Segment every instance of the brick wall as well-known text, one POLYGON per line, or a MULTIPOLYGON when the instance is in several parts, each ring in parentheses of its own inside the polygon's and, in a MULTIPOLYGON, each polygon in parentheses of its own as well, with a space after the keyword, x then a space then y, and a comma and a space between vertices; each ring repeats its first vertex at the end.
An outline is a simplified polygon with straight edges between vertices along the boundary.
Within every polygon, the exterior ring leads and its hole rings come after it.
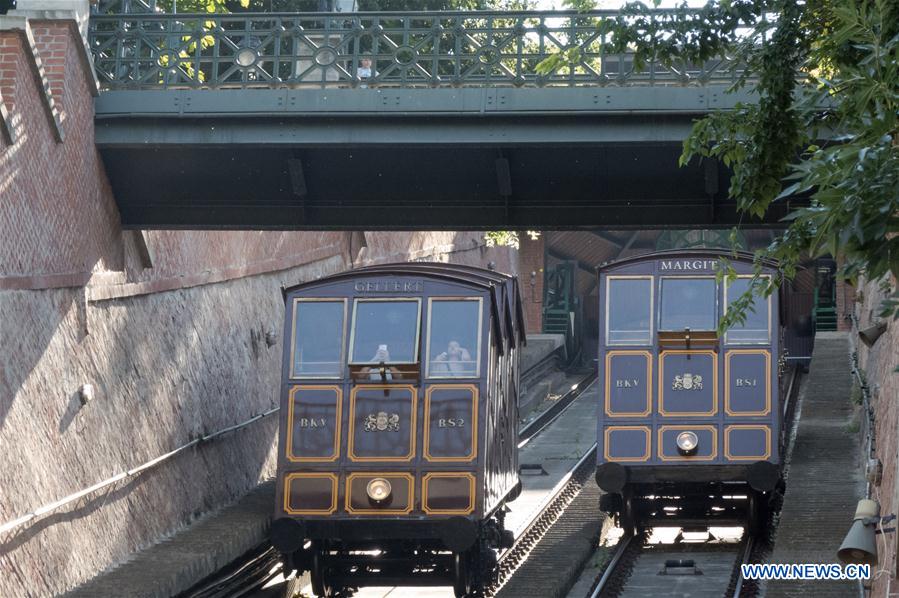
POLYGON ((545 258, 544 246, 545 242, 545 235, 541 235, 538 239, 532 240, 522 233, 520 242, 519 259, 520 284, 524 308, 527 332, 531 334, 542 332, 542 317, 545 258))
MULTIPOLYGON (((876 447, 875 454, 883 466, 883 477, 881 483, 873 487, 872 496, 881 504, 881 515, 899 514, 899 461, 896 448, 899 443, 899 374, 895 371, 899 363, 899 321, 889 320, 886 332, 881 335, 872 347, 867 347, 856 333, 882 321, 878 314, 882 300, 897 287, 897 279, 888 277, 884 280, 859 283, 858 291, 853 293, 854 303, 846 303, 850 313, 855 314, 859 325, 850 332, 850 343, 858 351, 859 363, 871 391, 872 403, 875 413, 876 447)), ((897 533, 877 535, 877 540, 880 563, 878 568, 885 571, 874 581, 872 597, 877 598, 892 596, 899 592, 899 583, 897 579, 897 533)))
POLYGON ((837 325, 839 331, 848 331, 852 328, 851 316, 855 299, 855 288, 842 279, 838 279, 835 285, 837 325))
MULTIPOLYGON (((77 49, 70 47, 75 43, 80 43, 80 39, 74 35, 74 22, 30 20, 36 47, 40 56, 50 91, 57 105, 65 106, 64 99, 67 80, 66 64, 74 64, 73 60, 77 60, 77 49)), ((84 78, 83 74, 77 68, 74 72, 84 78)))
MULTIPOLYGON (((425 232, 418 233, 121 231, 116 205, 94 144, 92 79, 86 75, 77 32, 68 22, 32 21, 33 51, 20 30, 0 30, 0 91, 14 135, 11 143, 0 133, 0 452, 0 525, 175 448, 200 435, 240 422, 277 404, 280 367, 281 287, 369 263, 423 259, 485 266, 492 261, 500 271, 517 272, 516 252, 505 248, 485 248, 481 233, 425 232), (44 90, 53 96, 64 137, 57 139, 44 90), (82 406, 78 391, 84 383, 95 386, 95 399, 82 406), (37 76, 29 51, 44 55, 44 81, 37 76), (275 346, 265 343, 266 333, 274 333, 275 346)), ((138 477, 72 503, 0 537, 0 596, 43 596, 63 592, 129 554, 241 494, 274 472, 277 425, 273 418, 187 451, 138 477)))
POLYGON ((104 171, 94 144, 93 119, 93 90, 80 65, 77 45, 47 40, 76 35, 67 25, 39 28, 48 33, 34 38, 46 47, 63 45, 66 49, 53 49, 54 53, 65 52, 68 66, 54 84, 57 90, 65 89, 57 106, 65 135, 65 142, 57 142, 42 90, 36 79, 33 62, 25 33, 20 29, 0 31, 0 63, 3 67, 3 80, 0 89, 9 114, 15 140, 11 145, 0 135, 0 193, 4 202, 0 214, 0 288, 52 286, 85 280, 94 271, 123 270, 122 234, 118 224, 119 218, 104 171))

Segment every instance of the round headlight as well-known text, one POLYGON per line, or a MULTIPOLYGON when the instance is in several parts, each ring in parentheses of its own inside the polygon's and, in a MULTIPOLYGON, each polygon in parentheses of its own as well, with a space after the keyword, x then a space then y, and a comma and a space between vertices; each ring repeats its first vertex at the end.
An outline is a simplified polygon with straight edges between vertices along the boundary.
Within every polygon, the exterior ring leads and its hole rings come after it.
POLYGON ((697 449, 699 440, 697 434, 691 431, 685 431, 677 434, 676 442, 678 449, 682 454, 687 455, 694 453, 697 449))
POLYGON ((374 502, 379 503, 384 501, 389 498, 392 488, 390 482, 383 478, 375 478, 368 482, 366 489, 366 492, 369 498, 374 502))

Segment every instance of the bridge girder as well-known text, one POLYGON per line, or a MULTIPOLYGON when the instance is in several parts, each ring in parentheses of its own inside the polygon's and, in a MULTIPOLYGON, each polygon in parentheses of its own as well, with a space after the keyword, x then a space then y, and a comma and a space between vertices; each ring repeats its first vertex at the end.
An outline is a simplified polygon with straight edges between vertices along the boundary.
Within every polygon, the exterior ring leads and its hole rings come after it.
POLYGON ((746 222, 726 196, 728 173, 716 164, 676 165, 682 143, 694 120, 709 111, 751 98, 725 94, 722 87, 556 88, 552 89, 474 88, 452 89, 396 89, 107 91, 96 100, 96 137, 126 228, 313 229, 368 229, 617 228, 773 226, 790 210, 786 201, 762 221, 746 222))

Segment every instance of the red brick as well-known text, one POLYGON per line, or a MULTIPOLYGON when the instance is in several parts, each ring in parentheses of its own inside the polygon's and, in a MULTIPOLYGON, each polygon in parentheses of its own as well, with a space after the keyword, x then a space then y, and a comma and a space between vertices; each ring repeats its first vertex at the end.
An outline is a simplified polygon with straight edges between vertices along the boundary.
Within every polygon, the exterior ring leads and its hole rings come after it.
MULTIPOLYGON (((68 107, 65 100, 66 80, 67 75, 65 65, 72 64, 78 60, 74 44, 70 43, 73 33, 69 26, 61 23, 46 21, 39 21, 39 25, 32 24, 32 30, 40 61, 43 67, 43 71, 51 90, 51 94, 62 117, 64 118, 68 107)), ((79 39, 74 43, 80 43, 79 39)))
POLYGON ((537 240, 531 240, 522 230, 520 239, 519 260, 520 283, 525 315, 527 334, 541 333, 542 329, 542 319, 544 275, 544 236, 540 236, 537 240))

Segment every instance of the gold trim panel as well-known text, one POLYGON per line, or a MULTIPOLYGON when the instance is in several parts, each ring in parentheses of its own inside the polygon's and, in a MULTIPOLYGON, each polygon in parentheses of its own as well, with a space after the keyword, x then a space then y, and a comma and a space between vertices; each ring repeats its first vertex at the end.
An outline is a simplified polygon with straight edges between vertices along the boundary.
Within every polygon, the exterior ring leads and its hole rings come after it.
POLYGON ((652 411, 652 367, 653 355, 648 351, 611 350, 606 353, 605 366, 605 412, 608 417, 644 417, 649 416, 652 411), (611 367, 612 357, 620 355, 626 356, 639 355, 646 357, 646 407, 644 411, 640 412, 611 412, 611 378, 609 374, 611 367))
POLYGON ((375 385, 358 385, 353 387, 350 397, 350 410, 347 455, 348 459, 353 462, 409 462, 414 458, 416 450, 417 426, 417 389, 411 385, 391 385, 377 384, 375 385), (408 455, 401 457, 359 457, 354 454, 355 420, 356 412, 355 402, 357 391, 362 390, 385 390, 408 390, 411 396, 410 419, 410 445, 408 455))
POLYGON ((766 460, 770 457, 771 451, 771 426, 758 424, 760 425, 730 425, 725 427, 724 434, 724 453, 727 460, 734 461, 759 461, 766 460), (765 433, 765 454, 757 456, 734 456, 730 454, 730 432, 735 429, 754 430, 763 430, 765 433))
POLYGON ((347 513, 355 515, 376 515, 385 516, 406 515, 412 512, 414 508, 414 495, 415 479, 411 474, 402 472, 355 472, 347 475, 346 479, 345 502, 345 509, 347 513), (362 477, 368 478, 379 477, 383 477, 389 481, 393 478, 402 478, 408 480, 408 487, 407 506, 403 509, 392 509, 388 508, 378 509, 353 509, 351 505, 352 489, 352 484, 355 479, 362 477))
POLYGON ((661 425, 657 430, 657 448, 658 458, 662 461, 668 462, 675 461, 682 462, 686 461, 695 462, 708 462, 716 460, 718 455, 718 445, 717 426, 711 425, 661 425), (712 432, 712 444, 713 452, 708 456, 675 456, 677 457, 666 456, 663 451, 663 435, 665 430, 676 430, 685 431, 706 430, 712 432))
POLYGON ((477 386, 473 384, 458 385, 450 384, 435 384, 428 387, 425 394, 424 416, 423 435, 423 453, 424 459, 430 462, 471 462, 478 458, 478 430, 479 390, 477 386), (431 392, 435 390, 446 390, 463 389, 471 391, 472 411, 470 420, 471 442, 470 455, 466 457, 449 457, 431 456, 430 451, 430 441, 429 432, 431 423, 430 418, 430 406, 431 392))
POLYGON ((696 350, 666 349, 659 353, 658 398, 658 413, 663 416, 670 417, 712 417, 718 413, 718 386, 719 382, 718 367, 718 355, 716 351, 710 350, 696 350), (713 373, 712 390, 712 410, 705 412, 688 412, 684 411, 674 412, 669 412, 664 409, 664 403, 666 387, 664 381, 664 357, 669 354, 708 355, 712 357, 712 369, 713 373))
POLYGON ((452 472, 433 472, 425 475, 422 479, 422 508, 425 513, 431 515, 467 515, 472 513, 475 509, 475 491, 476 479, 472 474, 462 472, 458 473, 452 472), (469 481, 469 506, 465 509, 432 509, 428 507, 428 483, 431 478, 467 478, 469 481))
POLYGON ((651 430, 648 426, 609 426, 604 431, 604 459, 608 462, 647 462, 651 457, 651 439, 652 435, 651 430), (609 446, 610 432, 615 431, 626 431, 629 430, 637 430, 645 432, 646 445, 644 457, 611 457, 609 454, 609 446))
POLYGON ((287 461, 296 462, 332 462, 338 460, 341 435, 342 409, 342 389, 336 385, 298 385, 291 388, 288 395, 288 410, 287 435, 285 448, 287 461), (293 439, 294 395, 301 390, 335 390, 336 404, 335 414, 334 449, 331 456, 324 457, 295 457, 293 453, 293 439))
POLYGON ((725 355, 724 370, 724 407, 726 415, 741 417, 752 417, 769 415, 771 408, 771 353, 766 349, 734 349, 726 351, 725 355), (749 354, 764 355, 765 359, 765 379, 764 383, 765 393, 765 409, 762 411, 742 411, 734 412, 730 406, 730 357, 733 355, 751 355, 749 354))
POLYGON ((337 510, 338 492, 338 478, 336 474, 330 473, 287 473, 284 478, 284 489, 283 506, 286 513, 293 515, 313 515, 324 516, 333 514, 337 510), (293 480, 307 478, 330 479, 332 484, 331 497, 331 505, 328 510, 302 509, 295 510, 290 508, 290 486, 293 480))

